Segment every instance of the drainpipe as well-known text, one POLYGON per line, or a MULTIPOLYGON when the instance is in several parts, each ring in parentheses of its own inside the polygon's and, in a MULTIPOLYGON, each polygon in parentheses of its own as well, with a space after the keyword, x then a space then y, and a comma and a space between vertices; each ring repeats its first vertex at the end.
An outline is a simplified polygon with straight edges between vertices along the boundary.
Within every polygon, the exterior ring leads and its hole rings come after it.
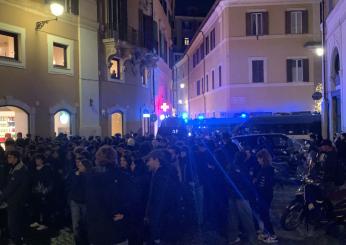
POLYGON ((326 28, 325 23, 325 0, 322 0, 321 3, 322 26, 322 47, 324 51, 322 58, 322 74, 323 94, 323 104, 322 125, 322 132, 323 138, 325 138, 329 139, 330 137, 330 129, 329 108, 329 97, 327 88, 326 73, 326 52, 325 37, 326 33, 325 32, 326 28))
POLYGON ((203 41, 202 40, 203 47, 203 51, 204 55, 203 60, 203 78, 204 84, 202 84, 202 88, 204 87, 203 91, 203 95, 204 111, 204 116, 205 118, 207 114, 206 113, 206 99, 205 92, 206 88, 205 84, 206 86, 206 82, 205 65, 205 52, 204 45, 205 35, 203 31, 201 29, 200 33, 202 33, 203 41))

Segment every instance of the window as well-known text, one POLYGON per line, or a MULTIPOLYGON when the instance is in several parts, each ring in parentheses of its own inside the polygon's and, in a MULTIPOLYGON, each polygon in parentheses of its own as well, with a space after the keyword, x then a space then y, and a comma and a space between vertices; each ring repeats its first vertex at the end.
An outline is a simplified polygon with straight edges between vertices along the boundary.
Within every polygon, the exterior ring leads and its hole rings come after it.
POLYGON ((213 69, 212 74, 212 89, 216 88, 215 87, 215 73, 213 69))
POLYGON ((48 49, 48 72, 51 73, 56 74, 73 75, 74 71, 74 60, 73 62, 74 56, 74 42, 75 41, 55 36, 49 34, 47 35, 48 49))
POLYGON ((252 60, 251 64, 251 68, 252 72, 251 71, 252 77, 252 82, 255 83, 263 83, 264 81, 264 61, 262 60, 252 60))
POLYGON ((206 56, 209 52, 209 37, 210 36, 206 37, 205 42, 205 50, 206 56))
POLYGON ((26 36, 25 29, 15 26, 10 25, 0 22, 0 65, 15 67, 20 68, 25 68, 25 60, 26 62, 25 53, 25 42, 26 36))
POLYGON ((9 32, 3 31, 0 30, 0 58, 5 58, 9 59, 18 60, 18 34, 9 32))
POLYGON ((53 46, 53 66, 55 67, 66 68, 67 66, 67 46, 59 43, 55 43, 54 41, 53 46))
POLYGON ((113 57, 110 62, 110 66, 109 71, 111 79, 120 79, 120 60, 116 58, 113 57))
POLYGON ((199 49, 200 53, 200 59, 202 60, 204 57, 204 44, 203 42, 199 49))
POLYGON ((197 95, 198 97, 201 93, 200 88, 200 81, 198 80, 196 84, 197 88, 197 95))
POLYGON ((294 34, 301 34, 302 32, 302 12, 300 11, 292 11, 290 15, 291 23, 291 33, 294 34))
POLYGON ((202 85, 202 93, 206 92, 205 91, 205 89, 204 78, 201 79, 202 85))
POLYGON ((210 50, 213 50, 214 49, 216 44, 215 39, 215 29, 213 29, 210 34, 210 50))
POLYGON ((268 13, 266 12, 255 12, 253 13, 247 13, 246 16, 246 32, 248 36, 253 36, 268 35, 269 31, 268 32, 269 27, 268 18, 268 13))
POLYGON ((288 59, 287 62, 287 81, 290 82, 309 82, 309 60, 307 59, 288 59))
POLYGON ((206 90, 208 93, 209 89, 209 78, 207 74, 206 76, 206 90))
POLYGON ((183 21, 182 25, 183 27, 183 29, 190 30, 191 30, 191 22, 187 21, 183 21))
POLYGON ((222 85, 222 68, 220 65, 218 71, 219 69, 219 87, 223 86, 222 85))
POLYGON ((286 34, 303 34, 308 33, 308 12, 304 10, 305 11, 301 10, 302 11, 287 11, 286 14, 286 34))
POLYGON ((189 38, 187 37, 185 37, 184 40, 184 44, 185 46, 189 46, 190 42, 189 38))

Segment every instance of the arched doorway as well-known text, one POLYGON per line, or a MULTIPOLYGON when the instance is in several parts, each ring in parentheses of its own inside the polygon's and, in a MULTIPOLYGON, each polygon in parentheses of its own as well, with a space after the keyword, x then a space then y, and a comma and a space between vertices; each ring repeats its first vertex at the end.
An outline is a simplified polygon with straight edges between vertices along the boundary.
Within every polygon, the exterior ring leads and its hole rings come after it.
POLYGON ((15 139, 18 132, 21 132, 24 136, 29 133, 29 117, 28 113, 24 110, 18 107, 8 105, 10 106, 0 106, 0 143, 6 142, 5 141, 7 137, 11 137, 15 139))
POLYGON ((69 112, 65 110, 59 110, 61 111, 57 111, 54 115, 54 131, 56 135, 56 136, 62 133, 63 134, 71 135, 71 116, 69 112))
POLYGON ((111 115, 111 133, 113 137, 115 134, 119 134, 123 135, 123 113, 121 112, 116 112, 111 115))
POLYGON ((337 48, 334 48, 332 56, 331 71, 330 78, 331 76, 331 110, 332 128, 333 134, 337 132, 341 132, 341 120, 342 116, 341 109, 341 93, 339 88, 340 84, 340 58, 339 53, 337 48))

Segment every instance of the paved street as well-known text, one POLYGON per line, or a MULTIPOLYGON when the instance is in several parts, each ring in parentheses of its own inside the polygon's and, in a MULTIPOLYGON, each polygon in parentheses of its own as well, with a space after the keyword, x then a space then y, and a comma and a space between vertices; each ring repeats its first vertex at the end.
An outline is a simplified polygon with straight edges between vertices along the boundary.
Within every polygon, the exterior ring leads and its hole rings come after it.
MULTIPOLYGON (((346 245, 346 233, 341 226, 340 231, 335 231, 335 233, 339 233, 338 238, 326 235, 324 231, 308 232, 301 226, 297 231, 289 232, 282 230, 279 223, 282 211, 289 201, 293 199, 296 188, 294 185, 284 185, 286 186, 276 188, 273 204, 273 210, 272 214, 274 226, 278 236, 280 245, 346 245)), ((181 245, 225 245, 226 243, 218 235, 213 232, 201 232, 193 236, 195 237, 186 239, 181 245)), ((63 229, 58 237, 51 239, 51 245, 73 245, 73 240, 71 232, 63 229)), ((34 240, 32 241, 34 245, 41 245, 48 244, 48 238, 38 240, 34 240)))

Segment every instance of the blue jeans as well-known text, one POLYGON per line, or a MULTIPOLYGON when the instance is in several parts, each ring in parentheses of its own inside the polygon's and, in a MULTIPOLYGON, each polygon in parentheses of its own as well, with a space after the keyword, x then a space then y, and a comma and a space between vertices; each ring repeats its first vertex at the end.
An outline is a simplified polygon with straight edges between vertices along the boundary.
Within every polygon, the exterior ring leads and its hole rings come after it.
POLYGON ((250 244, 256 244, 257 239, 254 225, 253 220, 252 211, 248 200, 234 199, 229 199, 229 220, 228 224, 229 228, 228 238, 230 242, 236 240, 239 235, 239 226, 240 224, 247 238, 250 244))
POLYGON ((87 240, 87 236, 86 231, 87 233, 86 224, 86 205, 84 204, 78 203, 72 200, 70 202, 71 215, 72 219, 72 226, 76 245, 83 245, 88 244, 87 240))

